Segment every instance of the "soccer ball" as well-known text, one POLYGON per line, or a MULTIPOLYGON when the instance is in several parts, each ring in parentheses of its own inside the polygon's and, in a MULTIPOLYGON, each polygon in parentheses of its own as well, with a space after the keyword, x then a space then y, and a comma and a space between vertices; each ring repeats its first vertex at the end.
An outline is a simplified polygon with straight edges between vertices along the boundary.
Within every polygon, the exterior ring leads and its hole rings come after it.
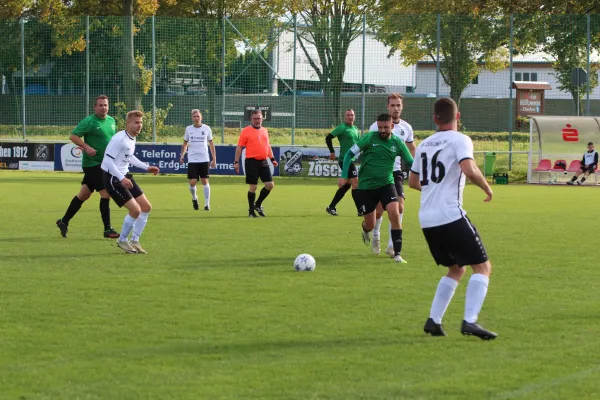
POLYGON ((316 262, 314 258, 314 257, 309 254, 301 254, 296 257, 296 258, 294 262, 294 269, 297 271, 312 271, 314 270, 316 266, 316 262))

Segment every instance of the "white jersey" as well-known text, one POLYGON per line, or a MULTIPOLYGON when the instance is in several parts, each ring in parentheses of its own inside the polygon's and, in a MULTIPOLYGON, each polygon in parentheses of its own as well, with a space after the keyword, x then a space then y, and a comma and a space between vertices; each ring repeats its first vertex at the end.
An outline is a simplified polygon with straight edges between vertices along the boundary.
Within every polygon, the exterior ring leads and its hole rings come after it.
POLYGON ((596 153, 597 155, 597 152, 593 150, 593 151, 589 152, 591 151, 586 152, 583 157, 585 165, 589 166, 596 163, 597 158, 596 153))
POLYGON ((411 168, 411 172, 419 175, 420 184, 422 188, 421 193, 419 216, 421 227, 426 228, 444 225, 456 221, 467 214, 462 207, 464 186, 466 178, 461 169, 459 163, 465 159, 473 159, 473 143, 469 137, 457 131, 449 130, 437 132, 421 142, 416 150, 414 161, 411 168))
POLYGON ((129 172, 129 164, 133 162, 136 167, 140 162, 134 155, 135 150, 136 138, 131 136, 124 130, 116 133, 112 138, 107 146, 101 167, 104 171, 108 172, 120 180, 129 172))
POLYGON ((199 127, 195 127, 191 125, 185 128, 184 141, 188 142, 188 162, 198 163, 201 162, 209 162, 210 160, 208 146, 208 141, 212 141, 213 139, 211 128, 207 125, 204 124, 199 127))
MULTIPOLYGON (((414 135, 413 131, 412 126, 405 121, 401 119, 398 124, 393 124, 392 133, 406 143, 414 142, 414 135)), ((401 157, 397 156, 395 160, 394 167, 393 171, 401 171, 401 157)), ((371 132, 378 131, 377 121, 371 125, 369 131, 371 132)))

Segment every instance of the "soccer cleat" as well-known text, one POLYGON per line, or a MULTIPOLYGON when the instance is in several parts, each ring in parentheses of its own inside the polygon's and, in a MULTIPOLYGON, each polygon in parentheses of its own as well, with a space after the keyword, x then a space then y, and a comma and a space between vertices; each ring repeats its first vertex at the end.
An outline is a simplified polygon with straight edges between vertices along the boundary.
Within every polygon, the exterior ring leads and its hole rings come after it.
POLYGON ((569 181, 568 180, 567 185, 574 185, 574 182, 573 181, 569 181))
POLYGON ((60 219, 56 221, 56 226, 59 228, 61 236, 65 238, 67 237, 68 228, 67 225, 62 222, 62 219, 60 219))
POLYGON ((582 185, 582 182, 581 181, 577 181, 577 185, 582 185))
POLYGON ((442 324, 436 324, 432 318, 429 318, 426 322, 423 329, 425 333, 430 335, 433 336, 446 336, 446 334, 443 328, 442 324))
POLYGON ((326 206, 326 212, 331 215, 334 216, 338 216, 336 209, 337 208, 332 208, 328 206, 327 208, 326 206))
POLYGON ((373 236, 371 244, 371 249, 373 253, 373 254, 377 255, 380 254, 380 237, 376 236, 373 236))
POLYGON ((266 217, 266 216, 262 208, 262 206, 259 206, 255 204, 254 210, 262 217, 266 217))
POLYGON ((249 212, 248 217, 251 218, 260 218, 256 214, 254 209, 249 209, 249 212))
POLYGON ((407 261, 402 258, 400 254, 396 254, 393 258, 396 263, 407 264, 407 261))
POLYGON ((207 204, 204 208, 204 211, 209 211, 210 209, 210 208, 207 204))
POLYGON ((487 330, 480 325, 475 322, 473 323, 468 323, 467 321, 463 320, 461 328, 461 334, 468 336, 476 336, 483 340, 492 340, 496 338, 497 334, 493 332, 487 330))
POLYGON ((365 232, 362 228, 362 238, 363 242, 365 245, 369 245, 370 241, 371 241, 370 234, 369 232, 365 232))
POLYGON ((386 249, 386 254, 393 258, 395 256, 395 252, 393 246, 388 246, 386 249))
POLYGON ((117 246, 122 249, 125 253, 132 254, 137 254, 137 250, 131 245, 129 241, 126 241, 122 242, 118 240, 117 241, 117 246))
POLYGON ((193 205, 193 209, 196 210, 198 210, 199 209, 198 200, 192 200, 193 205))
POLYGON ((130 244, 130 246, 134 248, 138 254, 148 254, 141 246, 138 240, 138 242, 131 241, 130 244))
POLYGON ((119 238, 120 234, 117 232, 111 227, 110 228, 105 230, 104 233, 104 238, 110 238, 112 239, 119 238))

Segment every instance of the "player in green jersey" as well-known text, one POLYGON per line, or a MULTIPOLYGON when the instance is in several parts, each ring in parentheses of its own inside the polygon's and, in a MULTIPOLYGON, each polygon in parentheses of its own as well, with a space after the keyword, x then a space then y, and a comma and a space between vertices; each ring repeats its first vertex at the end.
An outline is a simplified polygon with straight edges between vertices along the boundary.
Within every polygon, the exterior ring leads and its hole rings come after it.
MULTIPOLYGON (((336 137, 340 143, 339 164, 341 170, 343 167, 344 156, 348 151, 359 139, 359 132, 357 128, 354 124, 355 118, 355 112, 351 109, 347 109, 345 113, 345 122, 337 127, 327 136, 325 140, 330 152, 330 160, 335 160, 336 156, 332 141, 336 137)), ((358 175, 357 170, 351 159, 349 166, 349 177, 348 182, 342 187, 338 188, 330 204, 326 209, 327 213, 333 216, 338 216, 336 206, 350 188, 352 188, 353 199, 355 196, 355 190, 358 184, 358 175)))
POLYGON ((407 263, 401 256, 402 244, 402 232, 400 221, 398 195, 394 184, 393 169, 396 156, 400 156, 409 166, 413 163, 413 158, 404 142, 392 134, 392 122, 390 114, 381 114, 377 119, 378 132, 369 132, 358 141, 344 156, 344 166, 339 183, 339 188, 347 183, 349 169, 347 165, 357 154, 361 153, 361 167, 358 182, 357 196, 359 206, 363 213, 364 219, 362 226, 362 237, 365 244, 370 244, 370 233, 374 227, 376 219, 376 210, 379 203, 387 212, 392 228, 391 232, 394 246, 394 261, 401 263, 407 263))
POLYGON ((70 140, 76 145, 83 149, 83 155, 82 164, 84 175, 79 193, 73 198, 64 216, 55 222, 62 236, 66 238, 70 221, 79 210, 84 202, 97 190, 100 195, 100 212, 104 227, 104 238, 118 238, 120 234, 111 227, 110 214, 110 197, 103 183, 103 172, 100 166, 104 156, 105 149, 116 131, 116 124, 114 118, 108 115, 109 105, 107 96, 101 95, 96 98, 94 106, 94 113, 81 121, 73 131, 70 140))

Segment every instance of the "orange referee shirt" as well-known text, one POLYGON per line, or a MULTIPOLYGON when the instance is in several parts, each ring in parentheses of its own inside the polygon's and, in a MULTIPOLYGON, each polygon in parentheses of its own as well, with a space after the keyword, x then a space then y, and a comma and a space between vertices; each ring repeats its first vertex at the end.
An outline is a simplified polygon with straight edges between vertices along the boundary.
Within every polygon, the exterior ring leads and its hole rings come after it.
POLYGON ((238 146, 246 147, 246 158, 253 158, 259 160, 263 160, 273 157, 272 151, 269 140, 267 128, 262 127, 258 129, 250 125, 242 129, 238 142, 238 146))

